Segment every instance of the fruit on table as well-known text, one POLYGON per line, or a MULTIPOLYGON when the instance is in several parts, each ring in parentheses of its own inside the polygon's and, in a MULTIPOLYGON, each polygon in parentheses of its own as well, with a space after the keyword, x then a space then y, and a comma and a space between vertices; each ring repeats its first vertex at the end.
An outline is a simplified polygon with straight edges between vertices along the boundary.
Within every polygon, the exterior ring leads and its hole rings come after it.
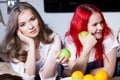
POLYGON ((74 71, 71 76, 71 79, 74 80, 82 80, 82 79, 84 76, 84 74, 80 71, 74 71))
MULTIPOLYGON (((90 74, 86 74, 83 78, 83 80, 95 80, 95 77, 94 76, 90 74)), ((98 79, 101 80, 103 79, 98 79)))
POLYGON ((108 73, 107 72, 103 70, 98 70, 100 71, 96 72, 95 76, 95 80, 108 80, 108 73))
POLYGON ((88 36, 88 32, 86 31, 82 31, 82 33, 81 31, 79 35, 83 38, 87 37, 88 36))
POLYGON ((59 58, 66 57, 70 58, 71 57, 71 53, 70 52, 67 48, 62 48, 64 49, 61 49, 59 56, 59 58))

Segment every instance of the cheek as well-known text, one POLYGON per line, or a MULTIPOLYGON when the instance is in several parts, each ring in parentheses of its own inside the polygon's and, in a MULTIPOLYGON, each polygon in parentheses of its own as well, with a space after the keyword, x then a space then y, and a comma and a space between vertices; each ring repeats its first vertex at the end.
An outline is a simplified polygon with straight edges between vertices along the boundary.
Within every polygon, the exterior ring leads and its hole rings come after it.
POLYGON ((89 25, 88 26, 88 32, 91 33, 95 31, 95 28, 93 26, 89 25))
POLYGON ((27 31, 21 28, 19 28, 19 29, 22 34, 26 34, 27 32, 27 31))
POLYGON ((94 28, 90 28, 89 27, 88 32, 92 34, 96 32, 96 29, 94 28))
POLYGON ((38 25, 38 31, 40 31, 40 27, 38 25))

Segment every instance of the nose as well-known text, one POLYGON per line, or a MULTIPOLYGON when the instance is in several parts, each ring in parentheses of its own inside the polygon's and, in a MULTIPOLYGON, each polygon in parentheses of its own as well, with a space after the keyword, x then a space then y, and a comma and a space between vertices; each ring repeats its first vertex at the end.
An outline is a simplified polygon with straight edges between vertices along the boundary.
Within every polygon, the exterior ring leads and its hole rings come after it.
POLYGON ((28 25, 29 29, 33 29, 34 27, 29 21, 28 25))
POLYGON ((103 24, 98 24, 98 29, 103 29, 103 24))

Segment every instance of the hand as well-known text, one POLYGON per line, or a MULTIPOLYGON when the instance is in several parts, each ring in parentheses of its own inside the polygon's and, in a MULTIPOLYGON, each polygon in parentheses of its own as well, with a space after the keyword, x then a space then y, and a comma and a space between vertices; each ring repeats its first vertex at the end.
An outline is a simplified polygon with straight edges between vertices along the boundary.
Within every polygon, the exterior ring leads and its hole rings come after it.
POLYGON ((56 64, 62 64, 64 66, 68 66, 69 57, 68 59, 68 57, 64 57, 60 58, 58 57, 60 52, 57 52, 56 59, 54 60, 58 63, 56 64))
POLYGON ((78 36, 80 41, 81 41, 81 42, 83 46, 83 48, 85 48, 87 50, 92 49, 95 45, 97 42, 96 38, 91 34, 89 33, 87 37, 83 38, 80 36, 78 36))
POLYGON ((29 45, 35 42, 34 41, 33 39, 22 34, 20 30, 19 29, 17 33, 21 41, 22 41, 29 45))

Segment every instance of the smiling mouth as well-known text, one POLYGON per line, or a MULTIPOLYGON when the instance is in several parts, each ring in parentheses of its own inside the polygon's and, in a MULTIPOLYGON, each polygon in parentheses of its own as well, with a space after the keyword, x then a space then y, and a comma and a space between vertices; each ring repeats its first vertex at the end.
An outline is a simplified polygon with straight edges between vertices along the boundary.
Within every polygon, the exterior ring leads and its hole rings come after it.
POLYGON ((96 34, 102 35, 102 32, 97 32, 96 34))

